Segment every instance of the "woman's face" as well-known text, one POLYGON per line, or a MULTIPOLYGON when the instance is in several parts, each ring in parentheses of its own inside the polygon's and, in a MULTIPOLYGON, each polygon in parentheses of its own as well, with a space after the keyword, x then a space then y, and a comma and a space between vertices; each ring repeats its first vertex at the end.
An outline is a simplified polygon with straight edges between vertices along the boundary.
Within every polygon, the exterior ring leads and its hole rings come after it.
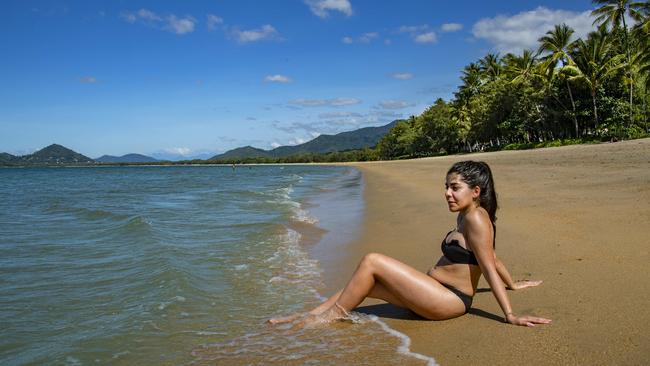
POLYGON ((480 193, 480 188, 478 187, 471 188, 462 180, 460 174, 452 173, 446 177, 445 186, 446 187, 445 196, 450 212, 462 212, 471 207, 476 205, 476 198, 478 198, 480 193))

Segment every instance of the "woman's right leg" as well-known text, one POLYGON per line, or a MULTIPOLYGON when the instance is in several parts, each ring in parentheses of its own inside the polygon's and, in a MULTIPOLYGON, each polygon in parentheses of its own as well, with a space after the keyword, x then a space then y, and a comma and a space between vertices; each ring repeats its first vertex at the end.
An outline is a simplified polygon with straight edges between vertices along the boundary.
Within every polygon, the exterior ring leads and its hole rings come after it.
POLYGON ((335 303, 335 308, 326 309, 327 317, 353 310, 357 306, 367 297, 372 295, 373 289, 380 283, 389 295, 403 306, 428 319, 437 320, 447 319, 459 316, 465 313, 465 306, 461 299, 435 279, 393 258, 380 254, 372 253, 365 256, 352 277, 335 303))
POLYGON ((342 292, 338 293, 310 312, 308 318, 303 320, 305 324, 327 322, 344 317, 367 297, 375 297, 382 298, 399 306, 405 307, 426 318, 434 320, 442 320, 456 317, 465 314, 465 305, 459 297, 433 278, 399 261, 381 254, 372 253, 365 256, 342 292))
MULTIPOLYGON (((375 283, 370 293, 367 297, 383 300, 394 305, 401 307, 406 307, 397 297, 393 296, 390 292, 385 286, 380 283, 375 283)), ((310 314, 317 315, 335 305, 344 289, 340 290, 318 306, 310 311, 309 312, 310 314)))
MULTIPOLYGON (((325 301, 315 308, 305 313, 296 313, 288 316, 269 319, 269 323, 274 324, 286 323, 294 320, 303 315, 309 314, 312 315, 318 315, 329 309, 335 305, 344 289, 341 289, 325 301)), ((383 300, 394 305, 401 307, 406 307, 400 300, 391 294, 389 290, 384 287, 381 283, 376 283, 368 297, 383 300)))

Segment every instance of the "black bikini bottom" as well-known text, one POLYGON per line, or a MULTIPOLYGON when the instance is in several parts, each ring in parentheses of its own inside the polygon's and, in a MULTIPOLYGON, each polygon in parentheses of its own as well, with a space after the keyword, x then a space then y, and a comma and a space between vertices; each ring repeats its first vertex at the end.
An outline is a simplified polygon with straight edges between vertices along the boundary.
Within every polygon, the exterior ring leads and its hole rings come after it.
POLYGON ((467 313, 471 307, 473 299, 473 297, 466 294, 455 288, 455 287, 444 284, 441 284, 445 287, 451 291, 461 299, 465 306, 465 313, 467 313))

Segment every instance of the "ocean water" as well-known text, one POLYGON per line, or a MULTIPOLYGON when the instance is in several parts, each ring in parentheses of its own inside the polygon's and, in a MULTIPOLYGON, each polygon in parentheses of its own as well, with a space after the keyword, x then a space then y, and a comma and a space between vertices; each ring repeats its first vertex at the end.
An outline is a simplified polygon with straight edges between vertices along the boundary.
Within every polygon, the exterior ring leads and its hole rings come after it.
POLYGON ((291 325, 269 326, 265 322, 268 318, 314 307, 328 294, 323 281, 325 256, 344 251, 346 237, 353 236, 363 212, 361 173, 349 167, 281 166, 224 167, 220 166, 126 167, 0 169, 0 365, 38 364, 43 365, 294 365, 387 364, 418 365, 435 364, 432 359, 408 352, 408 339, 372 316, 357 314, 350 320, 325 327, 297 329, 291 325))

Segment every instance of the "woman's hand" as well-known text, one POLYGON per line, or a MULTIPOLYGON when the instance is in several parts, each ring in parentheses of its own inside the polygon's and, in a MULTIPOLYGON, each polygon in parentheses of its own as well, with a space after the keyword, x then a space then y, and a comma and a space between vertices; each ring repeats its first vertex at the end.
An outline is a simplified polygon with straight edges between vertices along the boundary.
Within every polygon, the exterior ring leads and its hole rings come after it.
POLYGON ((509 289, 514 290, 520 290, 526 288, 538 286, 544 281, 538 280, 521 280, 519 281, 514 282, 512 286, 509 286, 509 289))
POLYGON ((517 316, 511 313, 506 316, 506 322, 511 323, 509 324, 524 326, 533 327, 537 324, 548 324, 552 321, 549 319, 538 317, 523 315, 525 316, 517 316))

